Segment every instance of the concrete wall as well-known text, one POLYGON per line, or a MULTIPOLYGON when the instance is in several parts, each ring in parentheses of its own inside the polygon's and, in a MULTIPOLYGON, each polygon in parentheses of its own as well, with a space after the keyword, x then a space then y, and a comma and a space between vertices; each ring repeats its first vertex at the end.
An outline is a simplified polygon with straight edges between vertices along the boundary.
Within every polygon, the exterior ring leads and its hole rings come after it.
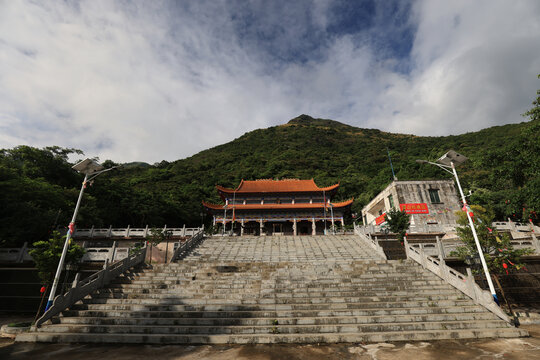
POLYGON ((399 208, 399 204, 414 203, 427 203, 429 214, 411 214, 411 226, 425 224, 432 224, 445 225, 450 228, 456 225, 455 211, 460 210, 460 204, 458 200, 458 196, 452 180, 433 180, 431 181, 394 181, 389 185, 362 209, 362 215, 366 222, 365 225, 369 225, 374 224, 377 216, 390 210, 391 208, 389 198, 391 194, 395 208, 399 208), (429 189, 434 189, 438 190, 440 201, 439 203, 432 202, 429 195, 429 189))

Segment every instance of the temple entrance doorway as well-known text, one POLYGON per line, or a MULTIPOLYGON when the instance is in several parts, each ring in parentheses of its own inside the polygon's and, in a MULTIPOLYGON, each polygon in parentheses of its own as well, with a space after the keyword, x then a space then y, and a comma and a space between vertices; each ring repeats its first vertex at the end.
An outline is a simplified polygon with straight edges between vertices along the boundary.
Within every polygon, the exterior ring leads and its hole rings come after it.
POLYGON ((297 231, 298 235, 311 235, 312 233, 312 227, 311 222, 304 220, 297 222, 297 231))
POLYGON ((273 234, 278 235, 282 235, 283 233, 283 224, 279 223, 274 223, 273 226, 273 234))

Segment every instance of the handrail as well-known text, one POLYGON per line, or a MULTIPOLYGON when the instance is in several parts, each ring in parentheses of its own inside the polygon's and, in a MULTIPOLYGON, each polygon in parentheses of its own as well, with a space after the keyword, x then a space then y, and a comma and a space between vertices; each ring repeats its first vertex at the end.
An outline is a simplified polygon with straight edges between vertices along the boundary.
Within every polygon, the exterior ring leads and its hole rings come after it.
POLYGON ((178 242, 178 246, 174 252, 169 262, 173 262, 177 260, 180 256, 186 253, 194 247, 199 241, 203 239, 204 235, 204 228, 203 227, 199 228, 198 227, 198 232, 196 233, 187 240, 183 242, 178 242))
POLYGON ((510 319, 504 312, 495 302, 491 293, 480 288, 476 283, 469 267, 467 270, 467 276, 447 266, 442 258, 437 259, 425 254, 421 245, 418 250, 409 244, 405 238, 405 250, 408 258, 413 260, 420 264, 425 269, 430 271, 472 299, 475 303, 484 307, 506 322, 511 323, 510 319))
POLYGON ((362 232, 357 224, 354 224, 354 233, 357 235, 367 244, 380 256, 387 261, 387 257, 383 249, 376 240, 372 239, 370 235, 366 235, 362 232))
MULTIPOLYGON (((118 238, 145 238, 149 236, 151 228, 148 225, 144 228, 132 228, 129 226, 125 228, 115 228, 111 227, 107 228, 87 228, 75 229, 73 237, 76 238, 109 238, 113 237, 118 238)), ((164 226, 161 231, 170 231, 172 236, 179 236, 183 237, 188 236, 192 236, 201 229, 197 228, 187 228, 185 226, 176 228, 164 226)))
POLYGON ((33 329, 40 327, 46 321, 70 307, 77 302, 98 289, 107 285, 115 278, 129 269, 145 261, 146 253, 146 246, 137 253, 131 255, 120 261, 110 264, 106 261, 104 269, 93 274, 82 281, 78 281, 79 274, 78 273, 72 287, 67 293, 56 296, 51 307, 37 320, 33 329))

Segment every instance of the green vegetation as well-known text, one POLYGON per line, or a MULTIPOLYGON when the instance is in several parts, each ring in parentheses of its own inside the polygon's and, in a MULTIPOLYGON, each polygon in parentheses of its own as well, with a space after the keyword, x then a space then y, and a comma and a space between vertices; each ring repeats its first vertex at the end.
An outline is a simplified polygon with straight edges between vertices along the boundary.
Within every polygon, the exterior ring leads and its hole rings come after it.
MULTIPOLYGON (((531 249, 514 249, 510 241, 509 234, 499 234, 496 229, 490 228, 494 218, 493 213, 480 206, 472 205, 471 208, 473 213, 474 225, 484 256, 488 269, 495 274, 502 274, 507 272, 520 270, 524 266, 521 261, 522 256, 535 252, 531 249)), ((473 237, 466 213, 462 211, 456 212, 459 226, 457 229, 458 235, 465 245, 460 247, 455 251, 451 252, 450 256, 455 256, 465 261, 472 260, 478 253, 475 241, 473 237)), ((478 267, 475 272, 483 272, 478 267)))
MULTIPOLYGON (((47 241, 38 241, 33 243, 33 249, 29 252, 35 262, 39 277, 44 284, 49 284, 51 283, 56 272, 66 238, 66 236, 61 236, 58 231, 52 231, 52 237, 47 241)), ((76 244, 71 244, 67 252, 65 260, 65 264, 78 264, 84 254, 85 250, 76 244)))
MULTIPOLYGON (((336 201, 355 197, 351 211, 358 213, 369 200, 393 180, 385 148, 389 148, 396 174, 400 180, 453 178, 438 168, 415 163, 416 159, 435 160, 451 148, 471 159, 458 170, 465 192, 474 191, 469 202, 492 208, 497 219, 532 220, 538 223, 540 208, 540 122, 539 100, 535 99, 531 110, 525 114, 531 121, 495 127, 455 136, 431 137, 387 133, 378 130, 358 128, 330 120, 314 119, 304 114, 283 125, 252 131, 228 143, 201 152, 191 157, 173 162, 163 161, 157 164, 133 163, 121 170, 101 176, 86 190, 77 222, 78 227, 139 226, 200 226, 201 200, 220 203, 215 184, 235 188, 242 179, 283 178, 315 179, 319 187, 341 182, 336 201)), ((81 154, 77 150, 52 147, 42 149, 21 146, 0 151, 0 246, 20 246, 23 242, 47 239, 55 225, 68 225, 83 177, 71 170, 67 157, 71 154, 81 154)), ((115 162, 108 160, 103 163, 110 168, 115 162)))
POLYGON ((410 216, 404 211, 406 210, 401 211, 394 208, 390 210, 385 214, 385 218, 388 227, 391 232, 397 234, 399 241, 403 241, 406 234, 406 232, 410 225, 410 216))

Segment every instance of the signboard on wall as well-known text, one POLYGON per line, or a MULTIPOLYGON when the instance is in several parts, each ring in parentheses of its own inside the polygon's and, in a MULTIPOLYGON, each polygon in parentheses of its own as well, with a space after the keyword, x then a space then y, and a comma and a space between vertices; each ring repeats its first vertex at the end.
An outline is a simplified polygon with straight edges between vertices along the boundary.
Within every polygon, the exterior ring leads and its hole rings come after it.
POLYGON ((428 207, 426 203, 410 203, 406 204, 400 204, 400 209, 402 212, 404 209, 407 214, 428 214, 429 212, 428 207))
POLYGON ((386 221, 385 216, 387 214, 383 213, 382 215, 378 216, 375 220, 375 224, 378 225, 379 225, 386 221))

